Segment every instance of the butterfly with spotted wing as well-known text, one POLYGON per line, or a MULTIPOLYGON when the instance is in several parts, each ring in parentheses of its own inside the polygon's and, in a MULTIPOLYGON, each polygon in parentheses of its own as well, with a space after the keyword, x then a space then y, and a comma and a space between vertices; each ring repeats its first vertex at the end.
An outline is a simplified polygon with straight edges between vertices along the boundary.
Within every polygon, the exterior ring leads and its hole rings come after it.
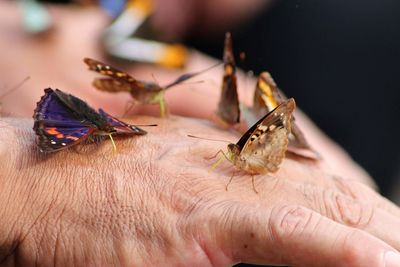
POLYGON ((239 169, 253 176, 253 188, 256 193, 253 175, 258 174, 273 173, 279 170, 279 166, 285 157, 285 153, 289 143, 288 137, 291 131, 291 117, 296 105, 294 99, 290 98, 279 105, 269 113, 264 116, 249 129, 240 139, 236 144, 232 143, 228 145, 228 152, 225 154, 222 150, 223 156, 210 168, 213 169, 225 158, 231 162, 239 169))
POLYGON ((38 103, 33 115, 34 121, 33 129, 38 137, 38 145, 41 152, 53 152, 65 149, 80 143, 88 138, 92 136, 109 136, 112 142, 115 152, 116 148, 112 136, 114 134, 124 134, 143 135, 147 132, 136 126, 128 124, 119 120, 108 114, 100 108, 98 113, 85 102, 71 94, 67 94, 58 89, 48 88, 44 90, 45 94, 38 103))
POLYGON ((95 78, 92 85, 99 90, 115 93, 118 92, 129 92, 134 100, 143 104, 159 104, 161 117, 165 117, 164 91, 185 81, 193 77, 201 74, 219 65, 219 63, 204 70, 197 72, 184 74, 180 76, 172 82, 164 86, 161 86, 156 83, 137 80, 127 73, 117 69, 99 61, 89 58, 85 58, 84 61, 88 66, 90 70, 95 71, 110 78, 95 78))

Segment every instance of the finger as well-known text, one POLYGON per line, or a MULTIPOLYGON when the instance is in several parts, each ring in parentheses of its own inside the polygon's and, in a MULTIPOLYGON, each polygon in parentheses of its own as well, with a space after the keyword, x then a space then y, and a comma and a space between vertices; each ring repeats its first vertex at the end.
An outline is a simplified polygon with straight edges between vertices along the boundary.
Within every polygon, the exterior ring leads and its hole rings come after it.
POLYGON ((399 250, 400 246, 400 218, 393 215, 387 211, 378 207, 376 203, 366 199, 364 200, 357 200, 336 190, 323 188, 311 185, 298 185, 298 192, 303 195, 302 197, 298 196, 299 201, 304 200, 308 203, 305 206, 339 223, 356 228, 361 229, 373 235, 389 244, 399 250))
POLYGON ((373 203, 377 207, 387 211, 388 212, 397 217, 400 218, 400 208, 390 201, 384 197, 380 195, 370 187, 361 182, 341 178, 336 176, 333 179, 337 188, 345 194, 350 196, 356 200, 366 203, 373 203))
POLYGON ((266 212, 264 208, 251 208, 247 207, 240 209, 241 214, 233 214, 231 222, 224 222, 225 227, 230 225, 231 229, 224 229, 225 237, 232 243, 231 254, 235 261, 239 261, 260 264, 287 264, 295 266, 347 266, 351 267, 372 266, 382 267, 387 266, 400 266, 400 256, 394 248, 368 233, 335 222, 309 209, 297 205, 275 208, 270 212, 266 212))

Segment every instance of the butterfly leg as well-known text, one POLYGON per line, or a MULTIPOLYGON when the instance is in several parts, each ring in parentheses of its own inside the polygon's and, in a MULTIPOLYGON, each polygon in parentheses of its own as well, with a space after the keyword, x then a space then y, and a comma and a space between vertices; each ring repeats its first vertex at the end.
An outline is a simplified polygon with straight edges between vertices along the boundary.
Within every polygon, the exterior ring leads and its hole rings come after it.
POLYGON ((235 176, 236 172, 234 171, 232 174, 232 175, 229 181, 226 185, 226 189, 225 187, 226 191, 228 191, 228 187, 232 181, 234 176, 235 176))
POLYGON ((255 187, 254 179, 254 175, 251 175, 252 179, 252 183, 253 189, 256 194, 258 194, 258 192, 255 187))
POLYGON ((204 159, 210 160, 215 158, 219 155, 217 154, 224 153, 222 150, 220 150, 218 151, 217 152, 214 156, 206 158, 204 159))
POLYGON ((112 134, 108 134, 109 137, 112 143, 113 147, 113 152, 116 153, 117 151, 116 145, 113 139, 112 134))
POLYGON ((165 107, 165 105, 164 92, 160 92, 158 98, 159 105, 160 109, 160 117, 164 118, 166 114, 165 107))
POLYGON ((208 171, 211 172, 225 159, 228 159, 226 160, 230 161, 226 154, 221 150, 219 150, 214 157, 210 158, 210 159, 214 158, 219 154, 221 153, 222 154, 218 160, 210 167, 208 171))

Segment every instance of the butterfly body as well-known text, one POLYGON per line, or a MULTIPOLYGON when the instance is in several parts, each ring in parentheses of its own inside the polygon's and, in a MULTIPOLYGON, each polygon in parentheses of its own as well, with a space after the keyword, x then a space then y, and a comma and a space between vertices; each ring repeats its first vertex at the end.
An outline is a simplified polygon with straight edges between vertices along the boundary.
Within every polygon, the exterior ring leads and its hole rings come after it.
POLYGON ((222 88, 220 100, 218 105, 218 109, 217 114, 222 121, 227 124, 230 125, 236 124, 240 122, 240 113, 237 89, 236 66, 233 53, 231 33, 227 33, 225 37, 224 54, 224 74, 222 84, 222 88))
POLYGON ((95 136, 109 136, 116 134, 128 133, 141 135, 147 132, 133 125, 130 125, 118 120, 105 112, 101 108, 98 113, 85 102, 75 96, 65 93, 58 89, 47 88, 44 95, 38 103, 33 116, 34 120, 34 124, 33 128, 37 135, 39 140, 38 145, 42 152, 52 152, 61 150, 76 144, 80 143, 90 137, 95 136))
POLYGON ((295 102, 293 99, 289 99, 280 105, 262 118, 248 130, 236 144, 228 144, 228 159, 239 169, 251 174, 261 174, 273 172, 276 172, 285 156, 285 154, 288 144, 288 139, 291 129, 291 115, 295 107, 295 102))

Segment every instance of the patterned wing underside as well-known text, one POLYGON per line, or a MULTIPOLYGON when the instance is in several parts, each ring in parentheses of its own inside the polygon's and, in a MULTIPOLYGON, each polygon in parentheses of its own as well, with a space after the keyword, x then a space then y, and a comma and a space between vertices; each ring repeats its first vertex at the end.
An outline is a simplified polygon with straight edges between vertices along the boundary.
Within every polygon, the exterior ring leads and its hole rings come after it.
POLYGON ((122 82, 131 83, 133 83, 137 80, 125 72, 117 69, 99 61, 93 59, 87 58, 85 58, 84 61, 88 66, 90 70, 97 72, 103 75, 109 76, 111 78, 118 80, 122 82))
POLYGON ((110 78, 95 78, 92 83, 93 86, 98 89, 102 91, 113 92, 129 92, 132 90, 132 86, 129 83, 120 81, 121 80, 117 80, 110 78))
MULTIPOLYGON (((279 168, 279 166, 285 156, 288 144, 288 138, 291 128, 291 115, 295 107, 295 103, 293 99, 290 99, 283 103, 264 117, 262 121, 258 124, 245 143, 239 156, 246 161, 248 165, 251 165, 253 171, 258 173, 271 172, 276 172, 279 168)), ((241 146, 240 142, 243 142, 242 138, 237 144, 241 146)))

